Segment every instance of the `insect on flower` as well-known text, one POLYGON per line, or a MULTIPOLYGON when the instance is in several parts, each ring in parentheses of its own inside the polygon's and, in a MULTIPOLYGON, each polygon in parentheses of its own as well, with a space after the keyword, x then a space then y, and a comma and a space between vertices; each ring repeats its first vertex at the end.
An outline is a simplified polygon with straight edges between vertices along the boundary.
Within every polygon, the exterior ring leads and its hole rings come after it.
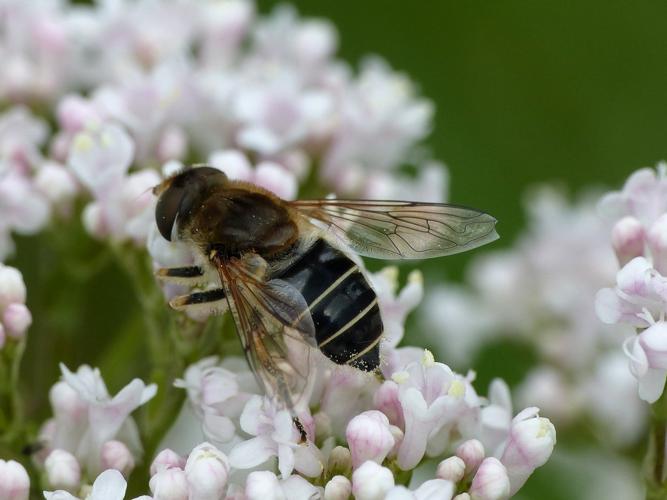
POLYGON ((380 364, 380 343, 383 327, 377 296, 351 254, 384 259, 420 259, 449 255, 477 247, 497 238, 494 217, 476 210, 452 205, 401 201, 374 201, 329 199, 306 201, 286 201, 263 189, 248 183, 230 180, 218 169, 202 166, 183 171, 164 181, 152 190, 159 197, 156 209, 157 226, 164 239, 184 241, 192 246, 197 259, 195 266, 159 269, 156 275, 163 280, 193 286, 217 283, 219 287, 174 298, 170 304, 177 310, 201 308, 210 311, 231 311, 246 357, 260 384, 268 395, 278 400, 293 412, 295 424, 305 441, 305 432, 296 415, 296 408, 303 403, 312 377, 308 376, 313 364, 313 347, 337 364, 348 365, 367 372, 377 371, 380 364))

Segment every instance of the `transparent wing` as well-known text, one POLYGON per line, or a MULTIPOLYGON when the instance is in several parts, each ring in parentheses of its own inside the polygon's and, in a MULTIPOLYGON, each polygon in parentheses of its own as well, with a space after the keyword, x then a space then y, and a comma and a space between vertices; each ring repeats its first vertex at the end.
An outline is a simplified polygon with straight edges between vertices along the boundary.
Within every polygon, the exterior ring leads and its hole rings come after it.
POLYGON ((386 259, 421 259, 449 255, 472 249, 497 239, 498 235, 495 230, 496 218, 474 209, 444 204, 397 201, 345 200, 330 200, 294 201, 289 204, 317 225, 322 225, 353 250, 363 256, 386 259))
POLYGON ((263 281, 246 259, 230 259, 214 258, 247 360, 266 394, 281 401, 287 407, 294 410, 307 404, 312 383, 312 357, 311 347, 315 347, 315 328, 305 300, 298 290, 282 280, 263 281))

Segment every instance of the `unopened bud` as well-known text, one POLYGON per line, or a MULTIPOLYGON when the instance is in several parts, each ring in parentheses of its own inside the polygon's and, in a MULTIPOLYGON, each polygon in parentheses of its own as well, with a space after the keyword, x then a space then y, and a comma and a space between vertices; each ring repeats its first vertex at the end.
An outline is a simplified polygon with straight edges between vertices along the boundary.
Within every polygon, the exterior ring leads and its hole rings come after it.
POLYGON ((634 217, 628 216, 619 220, 613 228, 611 238, 613 247, 621 267, 634 258, 644 254, 645 231, 641 223, 634 217))
POLYGON ((470 439, 459 445, 456 450, 456 456, 462 459, 465 464, 465 473, 467 474, 474 473, 485 457, 485 452, 483 444, 478 439, 470 439))
POLYGON ((326 484, 324 491, 324 500, 346 500, 350 497, 352 490, 352 486, 351 482, 346 476, 336 475, 326 484))
POLYGON ((155 500, 188 500, 188 485, 185 473, 183 470, 176 468, 170 468, 168 469, 162 469, 152 476, 149 482, 149 486, 155 500))
POLYGON ((466 491, 455 496, 452 500, 471 500, 471 498, 470 496, 466 491))
POLYGON ((151 475, 155 475, 160 470, 171 468, 183 469, 186 463, 185 459, 171 449, 165 449, 160 451, 151 464, 150 471, 151 475))
POLYGON ((510 481, 505 467, 499 460, 493 457, 487 457, 480 465, 473 479, 469 493, 472 500, 503 500, 509 498, 510 492, 510 481))
POLYGON ((104 443, 101 452, 101 461, 103 469, 114 469, 119 471, 123 476, 128 477, 131 471, 134 469, 135 463, 133 455, 125 444, 116 440, 112 440, 104 443))
POLYGON ((0 460, 0 498, 4 500, 27 500, 29 495, 30 485, 29 477, 24 467, 18 462, 11 460, 8 461, 0 460))
POLYGON ((395 483, 393 475, 390 470, 369 459, 356 469, 352 476, 352 491, 356 500, 382 500, 390 489, 394 487, 395 483))
POLYGON ((12 267, 4 265, 0 263, 0 312, 4 310, 9 304, 16 303, 25 303, 26 297, 26 289, 22 275, 18 270, 12 267))
POLYGON ((32 324, 32 315, 24 303, 12 303, 7 306, 2 317, 2 322, 4 325, 6 333, 9 337, 18 340, 23 338, 27 329, 32 324))
POLYGON ((188 482, 190 495, 191 498, 222 498, 223 496, 229 473, 229 462, 225 454, 209 443, 203 443, 193 449, 188 458, 185 467, 185 471, 188 482))
POLYGON ((451 481, 454 483, 458 483, 464 476, 466 471, 466 464, 459 456, 452 456, 440 462, 437 468, 436 474, 438 478, 451 481))
POLYGON ((330 453, 327 466, 327 471, 329 475, 341 475, 348 476, 352 469, 352 457, 349 449, 341 446, 336 446, 330 453))
POLYGON ((247 500, 283 500, 285 497, 279 482, 275 474, 269 471, 254 471, 249 474, 246 480, 246 484, 245 493, 247 500))
POLYGON ((44 465, 49 485, 55 489, 60 489, 70 491, 75 491, 79 486, 81 479, 81 468, 76 458, 70 452, 60 449, 54 449, 46 459, 44 465))
POLYGON ((371 410, 362 413, 351 419, 347 426, 346 433, 346 437, 351 454, 353 467, 357 467, 367 460, 372 460, 381 464, 391 450, 394 446, 395 442, 394 438, 389 428, 390 426, 388 419, 384 414, 376 410, 371 410))

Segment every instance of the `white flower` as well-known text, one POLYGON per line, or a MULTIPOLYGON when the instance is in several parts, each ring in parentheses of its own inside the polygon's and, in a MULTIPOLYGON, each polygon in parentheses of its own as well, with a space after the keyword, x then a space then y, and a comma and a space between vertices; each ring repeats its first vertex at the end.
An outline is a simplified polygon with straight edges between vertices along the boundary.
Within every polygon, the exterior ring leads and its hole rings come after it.
POLYGON ((640 398, 650 403, 657 401, 663 392, 667 375, 667 323, 660 321, 627 340, 624 346, 625 353, 630 359, 630 370, 639 383, 639 394, 640 398))
MULTIPOLYGON (((90 493, 85 500, 123 500, 127 488, 127 484, 121 473, 113 469, 102 472, 95 480, 90 493)), ((52 492, 48 491, 44 491, 44 496, 46 500, 78 500, 77 498, 62 490, 52 492)))
POLYGON ((231 466, 242 469, 251 468, 263 463, 273 456, 278 456, 278 467, 283 478, 287 478, 294 469, 303 474, 310 477, 319 475, 323 467, 319 451, 311 441, 300 443, 300 435, 294 424, 291 414, 286 410, 278 410, 268 399, 255 396, 247 402, 240 418, 241 428, 247 433, 255 437, 234 446, 229 455, 231 466))
POLYGON ((321 498, 322 492, 299 475, 292 475, 285 479, 279 480, 273 472, 267 471, 254 471, 249 474, 246 481, 245 492, 245 499, 250 500, 310 500, 314 498, 321 498))
MULTIPOLYGON (((537 408, 527 408, 518 414, 513 420, 508 439, 500 459, 506 470, 511 485, 510 494, 515 494, 522 486, 535 469, 543 465, 551 455, 556 441, 556 432, 554 426, 547 418, 539 417, 537 408)), ((481 464, 480 471, 485 464, 481 464)))
POLYGON ((85 365, 79 368, 76 374, 69 371, 65 366, 61 365, 64 382, 76 393, 74 413, 78 418, 67 418, 68 412, 61 416, 56 410, 56 427, 50 447, 64 449, 74 454, 89 474, 96 474, 101 469, 101 449, 108 440, 117 439, 125 443, 137 459, 142 452, 136 425, 129 415, 137 408, 152 398, 157 390, 155 385, 146 386, 141 380, 135 379, 111 399, 98 370, 85 365), (77 408, 85 409, 85 413, 77 408))

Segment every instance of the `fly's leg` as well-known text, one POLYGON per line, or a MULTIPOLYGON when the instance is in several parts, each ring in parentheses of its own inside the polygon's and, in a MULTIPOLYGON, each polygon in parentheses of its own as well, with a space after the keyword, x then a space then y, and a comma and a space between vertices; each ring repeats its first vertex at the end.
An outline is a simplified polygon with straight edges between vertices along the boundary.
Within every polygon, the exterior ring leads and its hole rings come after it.
POLYGON ((184 285, 189 287, 206 284, 209 280, 201 267, 195 266, 187 266, 189 267, 165 268, 161 268, 156 271, 155 274, 158 279, 167 283, 184 285))
POLYGON ((215 313, 222 313, 226 311, 228 306, 224 290, 220 288, 201 292, 195 292, 187 295, 177 296, 170 301, 170 305, 173 309, 181 311, 215 313))

